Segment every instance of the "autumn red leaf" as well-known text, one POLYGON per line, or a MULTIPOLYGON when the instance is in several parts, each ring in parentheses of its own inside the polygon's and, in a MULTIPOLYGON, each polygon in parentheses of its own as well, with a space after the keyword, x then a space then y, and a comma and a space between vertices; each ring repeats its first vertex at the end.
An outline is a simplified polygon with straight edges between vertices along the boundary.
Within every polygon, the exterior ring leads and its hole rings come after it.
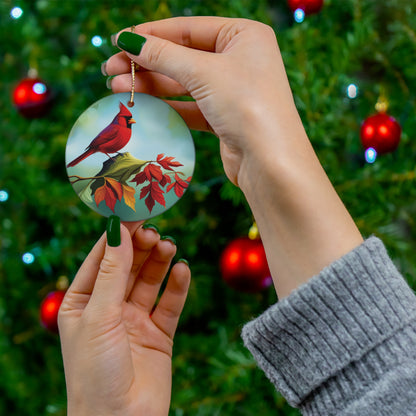
POLYGON ((140 199, 143 199, 146 195, 150 193, 151 189, 151 184, 150 184, 146 186, 141 189, 140 195, 140 199))
POLYGON ((175 179, 179 185, 185 188, 189 185, 188 183, 181 179, 178 175, 179 174, 175 174, 175 179))
POLYGON ((187 188, 182 186, 177 182, 175 182, 174 191, 177 197, 180 198, 183 196, 184 190, 187 188))
POLYGON ((167 183, 171 183, 171 177, 169 175, 165 174, 160 182, 159 182, 162 187, 164 187, 167 183))
POLYGON ((165 207, 166 203, 164 197, 164 193, 160 186, 158 182, 154 181, 148 185, 142 188, 140 194, 140 200, 146 197, 145 203, 151 213, 156 201, 160 204, 165 207))
POLYGON ((131 181, 132 182, 136 182, 136 186, 143 183, 147 180, 147 176, 146 176, 145 172, 141 171, 143 172, 138 173, 131 181))
POLYGON ((173 171, 172 167, 179 167, 184 165, 179 162, 175 161, 173 161, 174 157, 168 157, 168 156, 163 158, 164 154, 159 154, 157 158, 157 161, 164 169, 173 171))
POLYGON ((123 191, 121 183, 114 179, 109 177, 106 177, 105 179, 108 184, 113 190, 118 200, 122 200, 121 199, 123 195, 123 191))
POLYGON ((163 176, 163 175, 162 171, 160 167, 154 164, 150 164, 146 166, 144 170, 145 170, 149 180, 150 181, 152 177, 158 181, 156 182, 160 182, 162 180, 163 176), (148 176, 149 174, 150 176, 150 177, 148 176))
POLYGON ((149 193, 148 197, 145 199, 145 203, 149 211, 149 213, 151 213, 153 208, 155 204, 155 202, 150 193, 149 193))
POLYGON ((191 177, 190 177, 185 181, 181 179, 178 175, 179 174, 175 174, 175 182, 173 182, 166 188, 166 192, 168 192, 173 188, 175 193, 178 198, 182 198, 185 189, 189 186, 189 183, 191 179, 191 177))
POLYGON ((118 199, 120 201, 123 195, 123 189, 121 184, 117 181, 113 179, 109 178, 105 178, 104 185, 96 189, 94 196, 95 201, 98 207, 103 200, 107 206, 114 212, 114 208, 118 199))
POLYGON ((154 200, 160 204, 165 207, 166 203, 164 197, 164 193, 162 189, 160 187, 158 183, 154 182, 152 182, 151 186, 152 184, 151 194, 154 200))
MULTIPOLYGON (((175 193, 180 198, 183 194, 185 189, 188 187, 191 177, 185 180, 181 179, 175 171, 175 175, 174 182, 170 175, 163 173, 162 168, 170 171, 174 171, 174 168, 182 166, 184 165, 179 162, 174 160, 174 157, 170 156, 166 156, 162 153, 157 155, 156 161, 152 163, 148 163, 141 172, 137 173, 131 181, 138 186, 147 182, 148 182, 148 185, 142 187, 140 191, 140 199, 145 199, 145 203, 150 213, 155 206, 156 202, 165 207, 166 204, 164 196, 164 192, 168 192, 173 188, 175 193), (166 191, 162 189, 167 185, 166 191)), ((134 209, 134 194, 129 190, 125 192, 125 200, 127 205, 134 209)))
POLYGON ((136 183, 136 185, 143 184, 146 180, 150 182, 154 179, 159 182, 163 179, 163 175, 164 176, 160 167, 154 164, 149 163, 140 173, 138 173, 131 181, 136 183))

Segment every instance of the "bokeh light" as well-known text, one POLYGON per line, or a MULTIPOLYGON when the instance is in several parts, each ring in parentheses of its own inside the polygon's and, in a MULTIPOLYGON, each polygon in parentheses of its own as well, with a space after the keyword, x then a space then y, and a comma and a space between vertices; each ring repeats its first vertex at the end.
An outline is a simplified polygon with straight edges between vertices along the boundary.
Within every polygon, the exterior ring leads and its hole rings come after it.
POLYGON ((35 257, 32 253, 28 252, 26 253, 24 253, 22 257, 22 261, 26 264, 31 264, 35 261, 35 257))
POLYGON ((5 190, 0 190, 0 202, 4 202, 8 200, 9 196, 8 192, 5 190))
POLYGON ((374 163, 377 157, 377 153, 375 149, 371 147, 367 149, 366 148, 365 154, 365 158, 367 163, 374 163))
POLYGON ((305 13, 303 9, 299 8, 295 10, 294 14, 294 18, 297 23, 302 23, 304 21, 305 17, 305 13))
POLYGON ((101 37, 97 35, 95 36, 91 39, 91 41, 92 45, 96 47, 100 47, 103 43, 103 41, 101 37))
POLYGON ((11 17, 15 19, 19 19, 23 14, 23 10, 19 7, 14 7, 11 11, 10 13, 11 17))
POLYGON ((358 93, 358 87, 354 84, 349 84, 347 88, 347 96, 351 99, 353 99, 357 97, 358 93))
POLYGON ((47 88, 45 84, 40 82, 36 82, 33 86, 32 88, 35 93, 38 94, 44 94, 47 90, 47 88))

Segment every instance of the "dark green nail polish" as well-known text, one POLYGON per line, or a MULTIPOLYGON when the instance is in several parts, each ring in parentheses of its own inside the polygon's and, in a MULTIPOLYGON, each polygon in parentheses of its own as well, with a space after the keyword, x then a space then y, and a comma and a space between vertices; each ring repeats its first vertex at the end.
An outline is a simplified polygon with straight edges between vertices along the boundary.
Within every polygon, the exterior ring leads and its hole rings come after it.
POLYGON ((111 90, 112 88, 112 79, 114 78, 112 75, 110 78, 109 76, 106 80, 106 87, 111 90))
POLYGON ((122 49, 134 55, 139 55, 143 46, 147 39, 143 37, 134 33, 125 31, 120 34, 117 41, 117 46, 122 49))
POLYGON ((181 263, 185 263, 188 267, 189 266, 189 262, 185 259, 182 258, 178 260, 178 263, 183 262, 181 263))
POLYGON ((117 46, 116 44, 117 38, 117 34, 119 33, 114 33, 116 34, 112 34, 110 40, 111 38, 111 42, 113 46, 117 46))
POLYGON ((162 235, 161 240, 167 240, 172 242, 172 244, 176 245, 176 241, 173 237, 169 236, 163 236, 162 235))
POLYGON ((152 224, 145 224, 141 227, 144 229, 151 229, 158 233, 159 233, 159 230, 157 226, 152 224))
POLYGON ((107 227, 107 239, 108 245, 112 247, 116 247, 120 245, 121 244, 120 227, 120 219, 118 216, 112 215, 108 218, 107 227))
POLYGON ((101 63, 101 72, 104 76, 108 76, 108 74, 106 70, 106 68, 107 60, 101 63))

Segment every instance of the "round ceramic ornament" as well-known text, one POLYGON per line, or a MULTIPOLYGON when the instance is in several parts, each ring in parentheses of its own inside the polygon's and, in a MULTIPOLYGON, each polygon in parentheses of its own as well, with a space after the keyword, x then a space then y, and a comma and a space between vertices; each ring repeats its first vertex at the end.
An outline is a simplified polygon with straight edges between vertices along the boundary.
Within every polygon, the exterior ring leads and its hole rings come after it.
POLYGON ((95 211, 105 216, 116 215, 123 221, 134 221, 145 220, 160 214, 174 205, 184 194, 192 178, 195 162, 195 149, 191 134, 186 124, 179 114, 164 101, 147 94, 134 93, 134 103, 129 93, 118 93, 106 97, 96 102, 81 114, 70 132, 66 148, 66 162, 68 177, 75 191, 83 202, 95 211))

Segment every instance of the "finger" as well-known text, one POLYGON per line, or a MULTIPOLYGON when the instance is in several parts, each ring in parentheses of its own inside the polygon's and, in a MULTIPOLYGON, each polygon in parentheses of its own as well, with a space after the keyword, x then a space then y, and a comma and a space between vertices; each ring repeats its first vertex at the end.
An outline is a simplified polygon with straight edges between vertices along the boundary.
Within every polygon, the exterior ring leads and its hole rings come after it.
POLYGON ((192 101, 183 101, 165 100, 168 104, 178 112, 190 129, 195 130, 210 132, 215 134, 215 133, 209 124, 200 110, 196 102, 192 101))
MULTIPOLYGON (((131 59, 122 51, 111 56, 107 61, 103 62, 101 69, 103 75, 108 76, 113 76, 123 74, 131 73, 131 59)), ((144 68, 136 65, 136 72, 142 73, 148 70, 144 68)))
POLYGON ((104 257, 101 261, 94 287, 88 306, 105 310, 107 308, 111 306, 120 306, 123 302, 132 265, 133 257, 133 245, 129 231, 124 225, 120 225, 120 244, 117 246, 111 246, 107 243, 105 249, 104 257))
POLYGON ((173 339, 174 334, 176 330, 180 315, 183 309, 186 299, 190 283, 191 275, 189 267, 185 263, 180 262, 173 267, 166 287, 157 306, 151 317, 156 326, 173 339))
POLYGON ((189 48, 155 36, 146 35, 146 40, 143 44, 143 37, 128 32, 124 32, 129 39, 127 45, 124 41, 123 46, 128 57, 141 66, 149 70, 160 73, 176 81, 192 94, 192 91, 202 88, 201 74, 206 72, 210 67, 209 62, 213 55, 199 50, 189 48), (128 49, 132 50, 139 55, 137 56, 129 52, 128 49), (137 45, 142 45, 140 53, 137 49, 137 45))
POLYGON ((103 75, 110 76, 129 73, 131 72, 131 60, 124 52, 120 52, 110 57, 110 58, 102 64, 102 71, 103 75))
MULTIPOLYGON (((160 74, 149 72, 143 72, 137 80, 139 80, 135 85, 135 91, 161 97, 188 96, 189 92, 177 82, 167 77, 160 74)), ((214 132, 200 110, 195 101, 182 101, 164 100, 170 105, 180 114, 190 129, 196 130, 214 132)), ((131 88, 131 75, 123 74, 112 79, 111 86, 114 93, 123 92, 130 92, 131 88)))
POLYGON ((155 303, 162 283, 168 271, 171 262, 176 252, 176 246, 169 240, 161 240, 152 250, 146 262, 142 267, 130 294, 128 301, 148 313, 150 313, 155 303))
MULTIPOLYGON (((91 294, 94 287, 95 282, 105 250, 106 242, 106 235, 104 233, 94 246, 84 261, 67 291, 79 294, 91 294)), ((142 225, 144 221, 137 222, 124 223, 124 226, 129 230, 131 235, 133 235, 137 229, 142 225)))
POLYGON ((160 236, 158 232, 152 227, 145 229, 141 227, 135 231, 132 237, 133 243, 133 264, 131 270, 128 284, 125 296, 125 300, 129 297, 134 284, 137 277, 142 267, 151 253, 153 249, 160 240, 160 236))
POLYGON ((225 26, 237 20, 220 17, 205 17, 197 16, 195 17, 179 17, 151 22, 148 22, 135 26, 135 33, 142 34, 147 34, 172 41, 177 44, 196 49, 212 52, 216 50, 216 42, 219 34, 225 26))
POLYGON ((72 283, 68 289, 66 295, 67 298, 74 295, 91 295, 100 266, 102 260, 104 255, 106 243, 106 237, 104 233, 94 246, 82 264, 72 283))
MULTIPOLYGON (((189 92, 181 85, 177 82, 161 74, 148 71, 146 72, 137 73, 135 79, 135 91, 148 94, 155 96, 173 97, 184 96, 188 96, 189 92)), ((111 79, 111 88, 114 93, 131 91, 131 87, 132 81, 131 74, 122 74, 111 79)))
POLYGON ((129 231, 131 236, 133 236, 135 234, 136 230, 140 228, 144 222, 145 221, 138 221, 136 222, 122 222, 122 223, 129 231))

